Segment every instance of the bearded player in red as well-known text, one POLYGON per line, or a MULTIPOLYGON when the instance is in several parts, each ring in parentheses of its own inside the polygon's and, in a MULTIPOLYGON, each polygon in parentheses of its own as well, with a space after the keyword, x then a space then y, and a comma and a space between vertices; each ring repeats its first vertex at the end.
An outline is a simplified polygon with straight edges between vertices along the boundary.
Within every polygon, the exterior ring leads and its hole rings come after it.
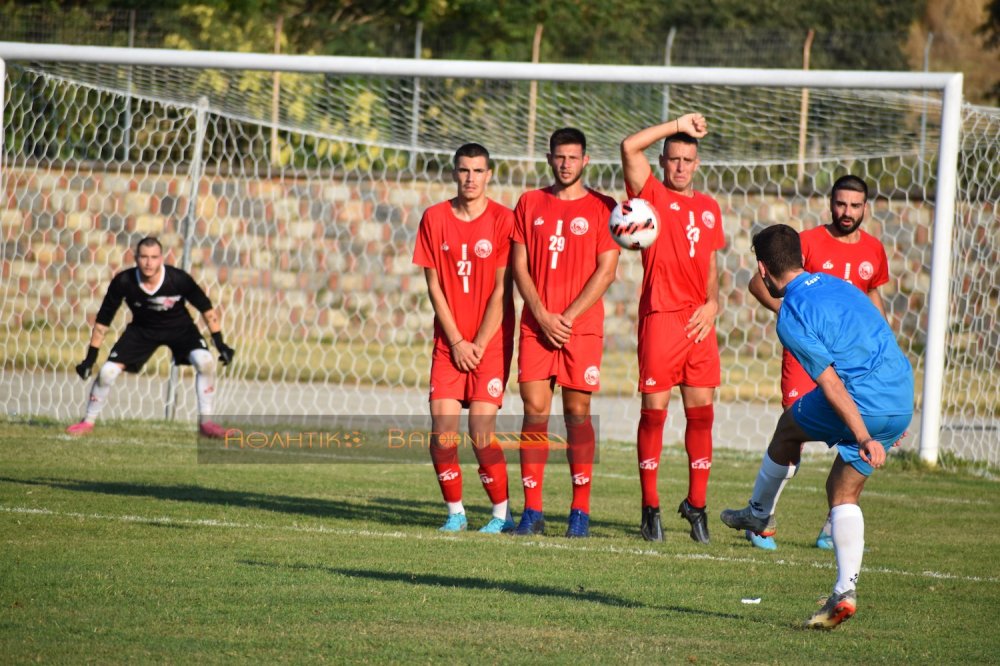
POLYGON ((707 122, 701 114, 688 114, 674 120, 646 128, 624 139, 620 149, 628 196, 647 199, 659 213, 661 229, 656 241, 642 252, 643 274, 638 331, 639 389, 642 399, 637 438, 638 465, 642 496, 641 534, 647 541, 663 541, 657 486, 658 468, 663 446, 663 432, 672 387, 679 385, 686 418, 685 444, 689 465, 688 493, 677 511, 690 523, 690 538, 702 543, 710 542, 706 516, 707 486, 712 461, 715 388, 721 384, 721 368, 714 321, 719 310, 717 251, 725 245, 720 208, 714 199, 693 189, 693 176, 699 165, 698 140, 707 134, 707 122), (664 141, 660 164, 664 171, 663 183, 657 180, 643 151, 660 140, 664 141))
POLYGON ((421 219, 413 262, 423 267, 435 318, 429 400, 434 436, 429 450, 449 514, 440 531, 453 532, 465 530, 468 524, 462 500, 462 476, 458 458, 458 427, 462 407, 469 409, 469 434, 479 465, 479 477, 492 504, 492 519, 478 531, 486 533, 510 532, 514 527, 510 507, 505 456, 494 437, 497 413, 502 404, 513 351, 514 312, 508 264, 513 219, 511 210, 486 197, 486 188, 492 174, 487 149, 475 142, 461 146, 454 155, 453 178, 457 185, 457 196, 428 208, 421 219))
MULTIPOLYGON (((804 271, 815 273, 827 273, 851 283, 865 293, 884 317, 886 311, 878 288, 889 281, 887 256, 880 241, 860 228, 868 210, 869 189, 863 179, 852 175, 844 175, 833 184, 830 200, 831 223, 800 232, 804 271)), ((812 390, 816 385, 788 350, 783 349, 781 374, 782 408, 787 410, 797 399, 812 390)), ((749 284, 749 290, 761 304, 776 314, 782 302, 770 295, 759 274, 755 273, 749 284)), ((772 514, 765 530, 758 534, 747 531, 746 538, 756 547, 768 550, 777 550, 773 536, 776 532, 776 521, 772 514)), ((834 549, 829 515, 816 540, 816 547, 827 550, 834 549)), ((798 469, 798 459, 790 469, 798 469)), ((779 497, 784 485, 778 491, 779 497)))
POLYGON ((573 486, 573 496, 566 537, 589 537, 590 491, 596 438, 590 415, 591 396, 599 387, 604 321, 603 294, 614 279, 620 252, 607 227, 614 200, 584 186, 581 175, 589 161, 584 133, 574 128, 563 128, 551 134, 547 159, 555 180, 552 186, 524 193, 515 207, 511 270, 524 301, 519 337, 518 378, 525 412, 521 438, 521 471, 526 503, 515 535, 543 534, 545 527, 542 496, 544 471, 548 456, 548 422, 555 385, 562 387, 562 402, 567 434, 567 454, 573 486))

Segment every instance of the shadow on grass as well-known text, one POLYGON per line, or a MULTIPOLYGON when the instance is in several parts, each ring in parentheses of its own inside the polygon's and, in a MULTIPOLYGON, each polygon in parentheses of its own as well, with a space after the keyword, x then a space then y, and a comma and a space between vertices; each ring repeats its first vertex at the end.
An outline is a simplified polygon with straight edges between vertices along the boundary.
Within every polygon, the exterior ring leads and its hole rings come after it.
POLYGON ((0 477, 0 482, 49 487, 53 489, 128 497, 140 497, 163 500, 245 508, 281 513, 379 523, 389 526, 408 525, 436 527, 445 513, 438 502, 401 501, 379 497, 357 502, 267 494, 255 492, 218 489, 194 485, 163 485, 136 483, 43 478, 27 479, 0 477))
POLYGON ((389 583, 403 583, 408 585, 447 588, 456 588, 479 591, 492 591, 531 596, 582 601, 614 607, 657 610, 697 616, 739 620, 742 616, 687 607, 651 605, 621 597, 593 590, 562 588, 553 586, 528 584, 520 581, 507 581, 461 576, 444 576, 435 574, 339 568, 322 565, 302 564, 285 564, 252 560, 242 560, 237 562, 248 566, 299 571, 311 571, 389 583))

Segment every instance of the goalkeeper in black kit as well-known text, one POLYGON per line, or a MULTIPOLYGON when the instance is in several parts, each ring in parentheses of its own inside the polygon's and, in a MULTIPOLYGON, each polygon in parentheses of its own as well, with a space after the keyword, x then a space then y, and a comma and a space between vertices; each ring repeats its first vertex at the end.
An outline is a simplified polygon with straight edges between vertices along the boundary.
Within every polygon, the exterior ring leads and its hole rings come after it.
POLYGON ((199 414, 199 433, 206 437, 223 438, 226 431, 212 420, 216 361, 186 307, 187 301, 202 314, 223 365, 229 365, 235 353, 223 340, 219 318, 209 298, 187 272, 164 264, 162 246, 156 237, 145 237, 136 246, 136 267, 115 274, 96 317, 86 358, 74 369, 83 380, 89 378, 106 334, 122 302, 126 303, 132 314, 131 320, 99 370, 90 391, 84 419, 68 427, 67 434, 84 435, 92 431, 97 417, 104 406, 113 384, 122 371, 137 373, 160 345, 169 346, 176 365, 192 365, 196 371, 195 384, 199 414))

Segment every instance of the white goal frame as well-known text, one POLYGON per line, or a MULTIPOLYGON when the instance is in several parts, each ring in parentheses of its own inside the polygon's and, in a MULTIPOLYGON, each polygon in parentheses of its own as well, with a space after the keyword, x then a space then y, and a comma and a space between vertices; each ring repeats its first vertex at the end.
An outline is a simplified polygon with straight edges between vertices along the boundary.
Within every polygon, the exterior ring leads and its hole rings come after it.
MULTIPOLYGON (((749 87, 870 89, 940 92, 943 97, 933 224, 933 243, 930 276, 929 311, 920 430, 919 455, 926 463, 937 464, 939 449, 946 336, 949 322, 949 289, 961 124, 963 77, 962 73, 933 73, 721 68, 555 64, 290 55, 76 46, 0 42, 0 83, 6 80, 5 61, 70 62, 124 66, 153 66, 253 70, 324 74, 349 74, 388 77, 452 76, 502 80, 587 82, 595 83, 698 84, 749 87)), ((0 128, 4 122, 4 88, 0 84, 0 128)), ((3 135, 0 131, 0 172, 3 168, 3 135)))

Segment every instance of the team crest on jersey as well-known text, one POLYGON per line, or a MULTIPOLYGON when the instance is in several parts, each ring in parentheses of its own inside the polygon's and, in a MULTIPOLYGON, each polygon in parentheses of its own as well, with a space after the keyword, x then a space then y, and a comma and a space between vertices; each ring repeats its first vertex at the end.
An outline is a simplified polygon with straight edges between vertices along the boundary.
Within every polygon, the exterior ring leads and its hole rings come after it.
POLYGON ((860 265, 858 269, 859 276, 863 279, 867 280, 871 279, 874 273, 874 268, 872 264, 868 261, 863 261, 860 265))
POLYGON ((487 387, 487 391, 491 397, 496 398, 500 396, 503 392, 503 386, 502 381, 498 378, 492 378, 488 383, 487 387))
POLYGON ((599 381, 600 375, 600 369, 596 366, 591 366, 586 369, 584 376, 584 380, 586 384, 593 386, 597 385, 599 381))
POLYGON ((181 300, 181 296, 161 296, 157 297, 149 298, 150 309, 154 311, 167 311, 171 309, 181 300))
POLYGON ((589 229, 589 224, 588 220, 582 217, 577 217, 572 220, 570 224, 570 231, 575 235, 580 236, 586 234, 589 229))
POLYGON ((487 239, 481 239, 474 245, 474 252, 476 256, 482 259, 488 258, 491 254, 493 249, 492 243, 487 239))
POLYGON ((714 215, 711 211, 703 211, 702 216, 702 223, 709 229, 713 229, 716 223, 716 219, 714 215))

